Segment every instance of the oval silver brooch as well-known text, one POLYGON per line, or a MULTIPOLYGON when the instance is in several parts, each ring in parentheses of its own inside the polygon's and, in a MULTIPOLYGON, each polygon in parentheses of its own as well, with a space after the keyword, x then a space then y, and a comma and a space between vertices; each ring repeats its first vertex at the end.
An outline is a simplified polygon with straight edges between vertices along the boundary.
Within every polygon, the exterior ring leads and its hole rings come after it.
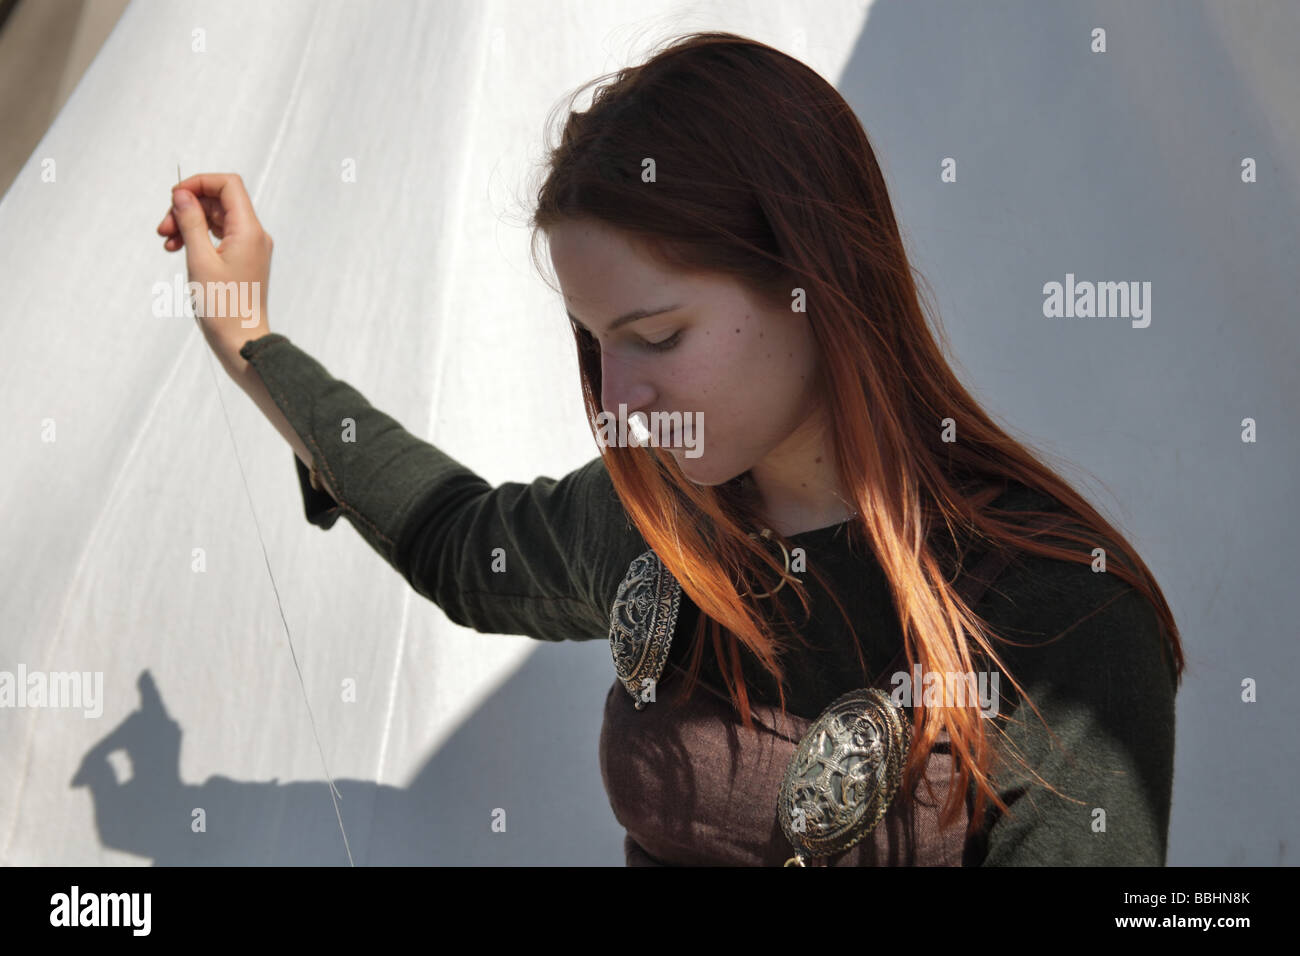
POLYGON ((882 690, 872 688, 855 690, 838 698, 824 710, 802 738, 787 767, 779 797, 778 814, 783 831, 797 853, 786 865, 803 865, 807 859, 829 856, 850 848, 868 835, 884 816, 900 784, 910 739, 910 723, 905 712, 882 690))
POLYGON ((633 699, 637 710, 644 709, 646 700, 653 699, 653 686, 659 679, 666 664, 682 600, 682 587, 651 549, 633 560, 619 588, 611 609, 610 643, 617 676, 633 699))

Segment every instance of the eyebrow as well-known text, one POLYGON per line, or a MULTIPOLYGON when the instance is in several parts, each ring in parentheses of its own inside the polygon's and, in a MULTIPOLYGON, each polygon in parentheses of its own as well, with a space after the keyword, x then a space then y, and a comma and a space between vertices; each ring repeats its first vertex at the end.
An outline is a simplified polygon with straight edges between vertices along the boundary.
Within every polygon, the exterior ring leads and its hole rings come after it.
MULTIPOLYGON (((679 303, 670 306, 654 309, 637 309, 618 317, 611 322, 608 331, 613 331, 627 324, 642 319, 683 308, 679 303)), ((566 308, 566 313, 571 321, 585 331, 591 331, 582 323, 566 308)))

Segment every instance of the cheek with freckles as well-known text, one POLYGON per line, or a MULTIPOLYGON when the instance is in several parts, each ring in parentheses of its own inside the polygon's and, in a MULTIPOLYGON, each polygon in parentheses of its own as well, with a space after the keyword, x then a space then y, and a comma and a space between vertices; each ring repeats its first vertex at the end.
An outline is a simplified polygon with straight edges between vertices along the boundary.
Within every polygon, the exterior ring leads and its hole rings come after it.
POLYGON ((774 433, 783 425, 786 387, 783 383, 790 378, 790 356, 767 344, 768 335, 761 323, 745 313, 699 330, 700 361, 682 367, 671 388, 681 401, 665 403, 670 407, 699 414, 703 419, 701 437, 696 439, 702 455, 693 459, 680 452, 676 455, 685 475, 701 484, 724 482, 749 469, 781 437, 774 433), (772 394, 775 383, 779 394, 772 394))
POLYGON ((734 367, 739 371, 730 394, 742 403, 753 444, 765 452, 786 436, 801 420, 808 381, 809 344, 801 333, 801 326, 792 321, 766 316, 746 327, 738 324, 740 334, 734 334, 736 349, 734 367))

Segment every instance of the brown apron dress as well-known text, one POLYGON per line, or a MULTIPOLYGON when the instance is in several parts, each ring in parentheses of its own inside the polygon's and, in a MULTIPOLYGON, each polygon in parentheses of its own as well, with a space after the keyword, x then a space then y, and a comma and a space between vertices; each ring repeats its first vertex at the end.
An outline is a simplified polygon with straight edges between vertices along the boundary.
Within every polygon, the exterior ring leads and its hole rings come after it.
MULTIPOLYGON (((815 721, 767 705, 751 704, 755 729, 746 731, 732 703, 715 689, 701 682, 682 705, 666 701, 638 710, 624 686, 617 678, 607 694, 599 748, 601 774, 615 817, 626 830, 624 845, 627 866, 690 865, 745 866, 781 866, 796 853, 778 821, 777 804, 785 769, 804 734, 815 721)), ((985 827, 967 839, 965 831, 973 806, 969 793, 957 820, 946 829, 939 829, 939 811, 948 797, 952 759, 948 734, 942 729, 924 767, 934 795, 922 781, 908 802, 898 793, 878 825, 857 845, 813 864, 832 866, 977 866, 984 856, 985 827)), ((972 608, 1010 559, 1005 552, 989 552, 957 586, 972 608)), ((908 665, 902 650, 870 686, 892 692, 891 676, 908 665)))

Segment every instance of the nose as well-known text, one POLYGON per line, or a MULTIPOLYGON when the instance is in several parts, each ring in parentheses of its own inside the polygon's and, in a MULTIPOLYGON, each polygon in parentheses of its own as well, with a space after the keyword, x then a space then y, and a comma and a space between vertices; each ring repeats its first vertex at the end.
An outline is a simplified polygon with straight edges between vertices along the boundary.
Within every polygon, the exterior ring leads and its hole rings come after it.
POLYGON ((614 416, 618 416, 620 403, 624 405, 629 416, 634 412, 650 405, 655 395, 654 386, 648 382, 636 363, 624 360, 607 350, 602 350, 601 361, 601 405, 603 410, 614 416))

